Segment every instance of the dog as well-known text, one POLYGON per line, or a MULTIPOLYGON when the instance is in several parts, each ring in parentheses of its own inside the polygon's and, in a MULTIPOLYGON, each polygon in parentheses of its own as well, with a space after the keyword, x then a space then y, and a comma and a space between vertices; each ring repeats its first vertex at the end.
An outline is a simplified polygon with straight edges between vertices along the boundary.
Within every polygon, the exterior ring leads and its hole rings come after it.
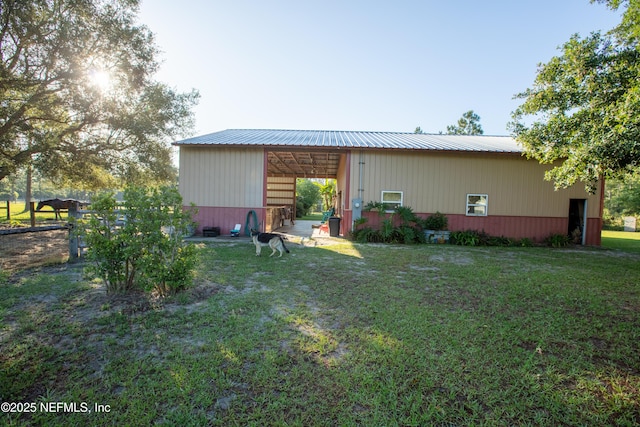
POLYGON ((269 246, 272 250, 270 257, 276 253, 276 250, 279 251, 279 257, 282 257, 283 251, 290 254, 290 252, 286 247, 282 235, 273 233, 262 233, 253 229, 252 228, 251 233, 253 242, 256 247, 256 256, 260 256, 262 246, 269 246))

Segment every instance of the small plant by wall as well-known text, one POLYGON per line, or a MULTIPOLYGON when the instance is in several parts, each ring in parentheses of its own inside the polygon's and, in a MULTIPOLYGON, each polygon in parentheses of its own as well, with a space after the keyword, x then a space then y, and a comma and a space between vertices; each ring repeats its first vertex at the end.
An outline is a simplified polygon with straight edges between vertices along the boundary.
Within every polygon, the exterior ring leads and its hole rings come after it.
POLYGON ((377 202, 370 202, 363 208, 367 211, 376 211, 383 219, 378 230, 366 225, 366 218, 361 218, 355 222, 355 228, 351 234, 351 238, 356 241, 363 243, 397 243, 406 244, 425 243, 426 239, 423 230, 423 220, 414 213, 411 207, 401 206, 396 207, 392 213, 387 213, 385 204, 377 202))
POLYGON ((484 231, 472 230, 465 230, 451 232, 450 243, 465 246, 498 246, 509 247, 513 246, 530 247, 535 246, 534 242, 529 238, 517 239, 510 238, 503 236, 491 236, 484 231))
POLYGON ((549 246, 556 248, 560 248, 569 246, 571 242, 569 235, 564 234, 556 233, 558 234, 553 234, 547 237, 544 242, 549 246))

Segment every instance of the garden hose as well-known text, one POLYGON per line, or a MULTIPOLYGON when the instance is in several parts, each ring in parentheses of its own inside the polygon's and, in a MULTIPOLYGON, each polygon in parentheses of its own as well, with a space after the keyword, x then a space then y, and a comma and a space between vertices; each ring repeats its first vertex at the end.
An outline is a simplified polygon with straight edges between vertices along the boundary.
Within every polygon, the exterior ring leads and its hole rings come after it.
POLYGON ((251 229, 259 230, 258 223, 257 215, 255 211, 254 210, 250 210, 247 215, 245 225, 245 235, 250 237, 251 233, 251 229), (249 227, 250 219, 252 216, 253 218, 253 227, 249 227))

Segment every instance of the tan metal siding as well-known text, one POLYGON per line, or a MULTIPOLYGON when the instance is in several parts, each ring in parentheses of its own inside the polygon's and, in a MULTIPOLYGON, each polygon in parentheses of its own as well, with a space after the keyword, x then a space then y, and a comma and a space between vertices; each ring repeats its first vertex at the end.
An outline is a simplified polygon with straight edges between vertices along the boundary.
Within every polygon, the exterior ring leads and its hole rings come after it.
POLYGON ((262 205, 264 158, 264 149, 245 149, 207 148, 180 146, 180 171, 179 188, 185 204, 194 203, 198 206, 239 207, 258 207, 262 205))
MULTIPOLYGON (((397 153, 377 151, 363 151, 364 166, 362 187, 364 203, 380 200, 382 190, 403 191, 404 204, 417 212, 431 213, 437 211, 450 214, 465 214, 467 193, 489 194, 488 215, 540 216, 545 217, 567 217, 570 198, 588 199, 588 217, 599 217, 599 195, 588 195, 581 184, 565 190, 554 191, 552 183, 544 180, 544 172, 551 167, 519 156, 489 154, 427 153, 413 152, 397 153)), ((358 183, 359 153, 354 151, 351 162, 351 193, 357 195, 358 183)))

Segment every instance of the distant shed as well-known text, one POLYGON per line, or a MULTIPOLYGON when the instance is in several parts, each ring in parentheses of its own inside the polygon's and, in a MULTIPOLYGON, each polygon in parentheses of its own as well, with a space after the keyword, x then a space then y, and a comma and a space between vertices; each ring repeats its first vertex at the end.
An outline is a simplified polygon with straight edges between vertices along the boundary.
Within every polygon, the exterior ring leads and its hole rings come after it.
POLYGON ((438 211, 447 215, 450 230, 483 230, 491 235, 542 240, 552 234, 571 234, 579 230, 584 244, 599 245, 603 211, 603 182, 596 194, 588 194, 582 185, 555 191, 551 182, 544 181, 544 173, 551 167, 523 157, 521 148, 513 138, 505 136, 442 135, 383 132, 269 130, 226 130, 175 142, 180 151, 180 191, 186 204, 194 203, 198 208, 198 227, 218 226, 224 233, 238 223, 245 225, 248 212, 254 211, 262 230, 277 229, 287 215, 286 211, 295 212, 295 178, 333 178, 337 180, 336 214, 341 217, 341 235, 349 232, 355 218, 366 216, 374 223, 378 217, 360 209, 371 200, 410 207, 422 217, 438 211))

